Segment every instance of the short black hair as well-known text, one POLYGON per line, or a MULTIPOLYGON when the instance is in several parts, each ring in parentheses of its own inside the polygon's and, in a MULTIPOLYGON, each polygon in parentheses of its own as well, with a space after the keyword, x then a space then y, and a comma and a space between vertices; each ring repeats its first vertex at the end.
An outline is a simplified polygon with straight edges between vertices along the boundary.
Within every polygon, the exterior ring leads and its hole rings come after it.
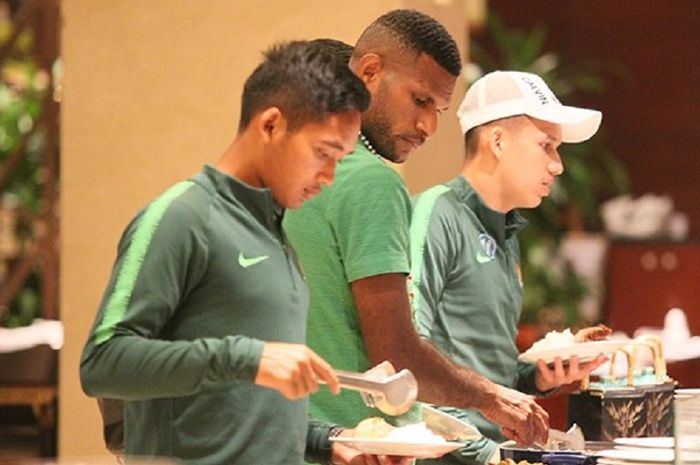
POLYGON ((264 53, 264 60, 246 80, 243 90, 239 128, 239 133, 246 129, 255 115, 264 110, 273 106, 279 108, 288 121, 288 129, 293 132, 309 122, 321 120, 330 114, 351 111, 363 112, 369 107, 370 95, 363 83, 349 68, 345 56, 347 52, 339 54, 337 41, 322 39, 311 41, 295 41, 274 45, 264 53))
POLYGON ((358 46, 362 43, 364 38, 368 38, 380 33, 385 32, 392 36, 400 45, 417 54, 424 52, 449 73, 457 78, 460 74, 462 69, 462 62, 458 46, 452 37, 440 23, 428 15, 412 9, 397 9, 386 13, 375 20, 362 34, 358 40, 358 46))
POLYGON ((312 43, 319 44, 323 46, 336 55, 339 60, 343 62, 347 65, 349 62, 353 52, 353 46, 342 41, 336 39, 328 38, 319 38, 311 41, 312 43))

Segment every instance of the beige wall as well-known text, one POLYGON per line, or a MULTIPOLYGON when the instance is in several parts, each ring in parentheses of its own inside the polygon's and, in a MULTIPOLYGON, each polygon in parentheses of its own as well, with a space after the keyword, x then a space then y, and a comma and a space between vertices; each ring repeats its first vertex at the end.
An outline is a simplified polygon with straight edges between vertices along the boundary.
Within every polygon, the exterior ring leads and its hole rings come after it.
MULTIPOLYGON (((401 170, 403 177, 412 193, 420 192, 430 186, 450 179, 455 176, 462 166, 463 154, 459 125, 455 112, 465 92, 465 79, 459 79, 454 91, 452 104, 449 110, 440 115, 437 133, 426 142, 404 165, 401 170)), ((455 39, 460 47, 463 59, 466 57, 466 48, 468 34, 465 1, 453 0, 403 0, 402 5, 407 8, 414 8, 429 14, 441 22, 455 39)), ((466 0, 467 3, 474 0, 466 0)))
MULTIPOLYGON (((65 80, 62 109, 61 294, 61 316, 66 328, 66 344, 61 354, 60 383, 59 453, 62 457, 103 454, 99 416, 94 402, 82 393, 78 379, 79 353, 91 324, 109 274, 120 233, 135 211, 167 186, 198 171, 203 163, 215 161, 233 136, 238 117, 238 106, 243 80, 259 60, 260 50, 277 40, 330 36, 352 43, 370 21, 387 10, 400 6, 399 0, 330 1, 326 0, 283 0, 267 2, 248 0, 115 1, 66 0, 62 1, 62 33, 65 80)), ((443 167, 427 177, 445 179, 452 174, 458 150, 454 142, 430 146, 440 157, 424 157, 427 163, 443 167), (446 157, 451 161, 444 163, 434 161, 446 157)), ((407 165, 405 172, 409 182, 426 183, 417 173, 426 171, 423 165, 407 165)), ((457 38, 466 36, 452 31, 457 38)))

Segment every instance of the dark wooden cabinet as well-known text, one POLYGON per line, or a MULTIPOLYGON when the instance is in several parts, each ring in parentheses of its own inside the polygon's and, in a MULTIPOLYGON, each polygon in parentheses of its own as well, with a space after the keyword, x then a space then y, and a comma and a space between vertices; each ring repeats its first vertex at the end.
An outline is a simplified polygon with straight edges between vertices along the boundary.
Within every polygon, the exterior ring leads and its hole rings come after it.
MULTIPOLYGON (((607 260, 606 297, 604 319, 613 329, 625 331, 630 337, 640 326, 663 327, 666 313, 670 308, 677 307, 683 309, 687 316, 689 328, 692 335, 700 336, 700 242, 678 243, 650 242, 613 242, 610 247, 607 260)), ((700 359, 688 360, 668 363, 668 374, 684 387, 700 387, 700 359)))
POLYGON ((687 315, 691 334, 700 336, 700 242, 684 243, 641 242, 613 242, 610 247, 607 260, 606 297, 604 319, 616 330, 623 330, 631 336, 639 326, 663 327, 665 314, 670 308, 677 307, 683 309, 687 315))
MULTIPOLYGON (((686 313, 691 334, 700 336, 700 242, 682 243, 650 242, 615 242, 610 244, 606 261, 606 293, 603 320, 614 329, 624 331, 631 337, 639 326, 663 327, 665 314, 672 307, 682 308, 686 313)), ((550 413, 550 426, 565 431, 570 425, 567 415, 568 403, 568 394, 577 388, 577 382, 563 388, 559 395, 537 401, 550 413)), ((668 374, 682 387, 700 387, 700 358, 667 363, 668 374)))

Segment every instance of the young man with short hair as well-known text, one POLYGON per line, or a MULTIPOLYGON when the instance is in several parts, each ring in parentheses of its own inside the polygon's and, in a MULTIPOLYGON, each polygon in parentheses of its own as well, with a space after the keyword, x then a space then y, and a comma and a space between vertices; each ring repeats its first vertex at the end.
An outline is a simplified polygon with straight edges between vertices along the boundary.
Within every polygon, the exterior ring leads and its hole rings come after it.
MULTIPOLYGON (((206 166, 201 173, 172 187, 138 213, 122 235, 112 275, 82 357, 80 372, 83 389, 90 395, 125 400, 125 446, 127 455, 172 457, 191 464, 301 464, 307 443, 307 394, 318 389, 319 380, 329 384, 332 392, 338 393, 338 380, 329 364, 304 345, 309 294, 280 224, 286 208, 297 208, 334 180, 336 163, 353 148, 360 125, 360 115, 369 105, 369 95, 362 83, 324 43, 298 41, 272 47, 244 85, 239 133, 215 166, 206 166)), ((323 451, 312 451, 315 458, 330 459, 328 442, 310 438, 309 443, 327 448, 323 451)), ((328 428, 314 428, 314 434, 328 435, 328 428)))
MULTIPOLYGON (((565 368, 560 358, 551 369, 541 360, 535 365, 518 362, 515 341, 523 294, 517 232, 526 225, 517 208, 536 208, 549 194, 555 179, 564 169, 557 149, 562 142, 581 142, 595 135, 601 120, 601 112, 562 105, 540 77, 529 73, 510 71, 497 71, 484 76, 470 87, 458 111, 466 149, 465 162, 461 174, 449 182, 432 187, 416 197, 411 228, 412 304, 418 331, 422 337, 429 339, 457 363, 474 369, 495 383, 536 395, 542 395, 560 386, 582 378, 604 361, 602 356, 587 364, 580 363, 575 356, 565 368)), ((474 423, 485 436, 454 453, 429 463, 454 464, 486 463, 493 455, 498 442, 504 440, 500 427, 476 411, 444 407, 446 412, 474 423)))

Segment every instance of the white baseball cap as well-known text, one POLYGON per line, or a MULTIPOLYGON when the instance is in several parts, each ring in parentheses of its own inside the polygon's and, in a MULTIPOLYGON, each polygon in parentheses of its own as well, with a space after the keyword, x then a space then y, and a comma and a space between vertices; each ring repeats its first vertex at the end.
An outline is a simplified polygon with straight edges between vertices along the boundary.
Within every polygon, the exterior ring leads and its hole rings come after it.
POLYGON ((457 112, 461 128, 463 134, 475 127, 503 118, 520 115, 524 115, 560 125, 562 130, 562 141, 569 143, 583 142, 593 136, 600 126, 602 115, 600 111, 562 105, 541 77, 531 73, 515 71, 494 71, 483 76, 469 88, 457 112))

